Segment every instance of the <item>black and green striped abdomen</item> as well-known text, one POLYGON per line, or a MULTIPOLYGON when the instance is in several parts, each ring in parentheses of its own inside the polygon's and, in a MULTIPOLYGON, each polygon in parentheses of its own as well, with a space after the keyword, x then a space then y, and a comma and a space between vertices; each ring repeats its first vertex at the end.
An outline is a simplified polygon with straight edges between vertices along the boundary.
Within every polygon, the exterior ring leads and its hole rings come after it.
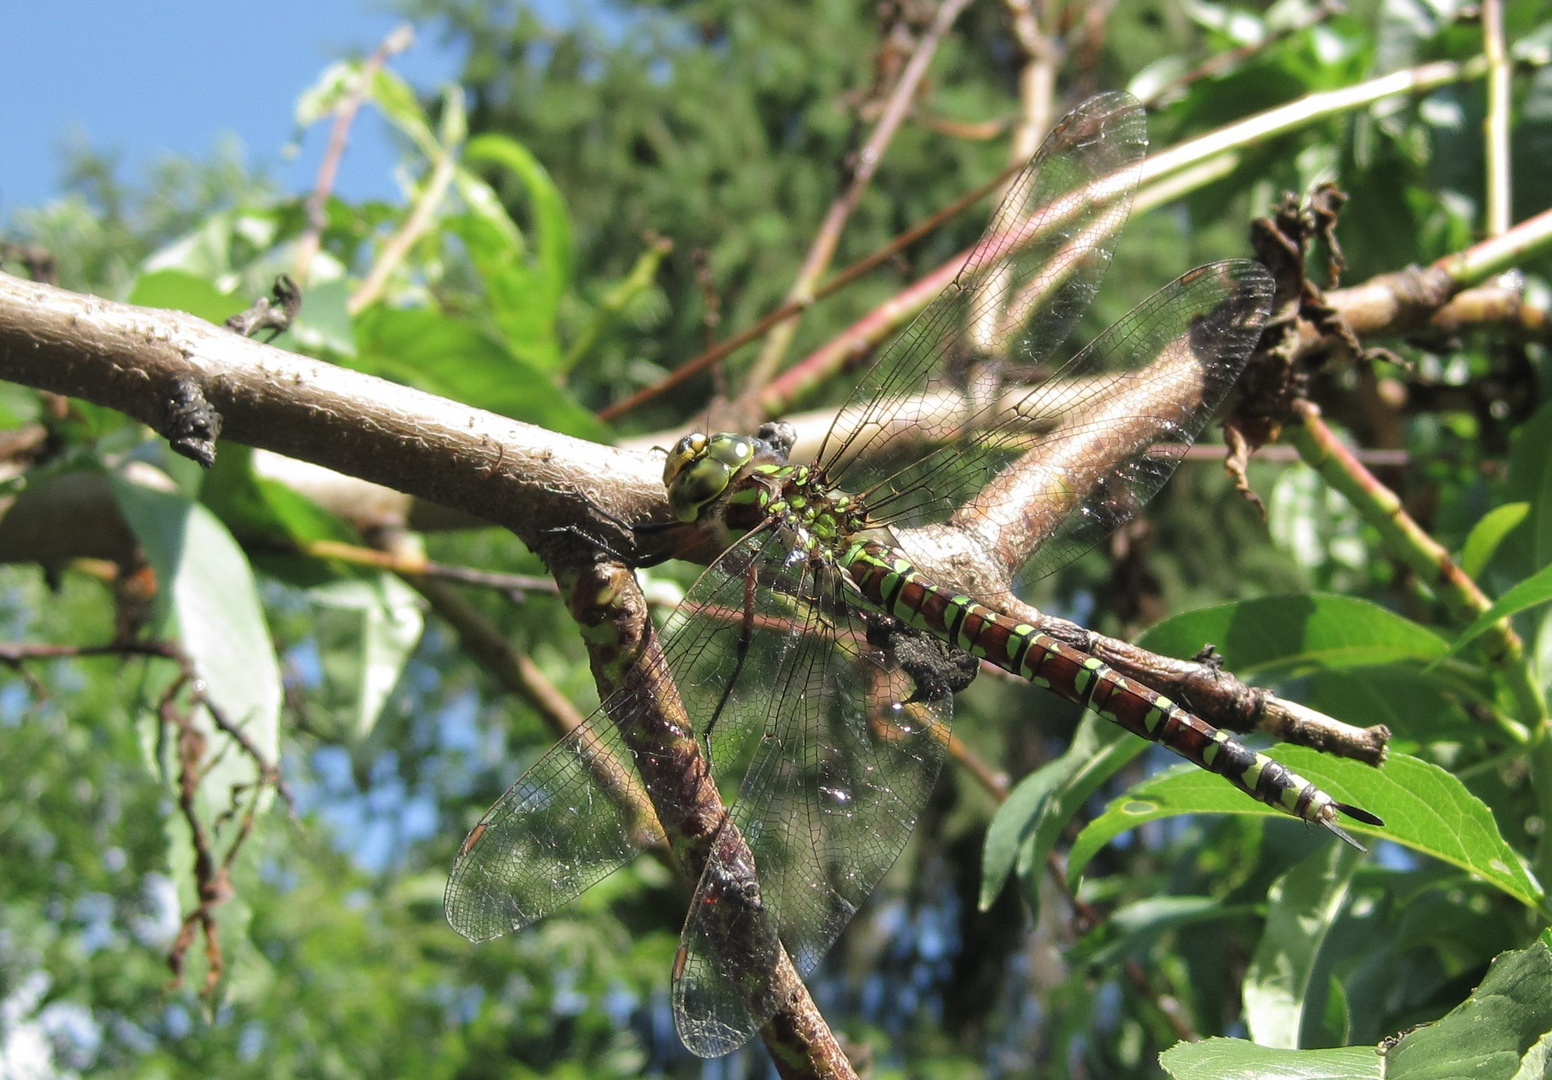
POLYGON ((926 580, 910 563, 874 541, 858 541, 848 548, 841 561, 868 601, 913 628, 932 633, 953 645, 1092 710, 1140 737, 1159 742, 1200 767, 1220 775, 1250 796, 1279 810, 1323 826, 1357 846, 1334 822, 1338 809, 1368 822, 1371 816, 1340 803, 1269 756, 1254 751, 1148 687, 1120 675, 1102 661, 962 595, 956 595, 926 580))

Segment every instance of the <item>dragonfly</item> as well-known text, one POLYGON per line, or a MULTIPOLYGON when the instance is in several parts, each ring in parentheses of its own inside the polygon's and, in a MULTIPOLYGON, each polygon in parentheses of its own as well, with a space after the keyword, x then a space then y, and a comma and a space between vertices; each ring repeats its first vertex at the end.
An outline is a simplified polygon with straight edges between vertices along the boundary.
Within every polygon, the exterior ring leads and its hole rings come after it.
MULTIPOLYGON (((743 778, 693 895, 672 977, 676 1028, 689 1050, 710 1058, 740 1047, 782 1004, 757 976, 784 947, 799 975, 809 974, 902 850, 935 784, 948 742, 954 694, 983 662, 1000 666, 1172 750, 1267 805, 1325 828, 1357 847, 1336 815, 1380 827, 1378 817, 1341 802, 1163 696, 1026 622, 932 579, 918 567, 931 546, 1003 550, 1011 581, 1035 580, 1070 562, 1126 521, 1158 490, 1239 377, 1268 317, 1274 283, 1261 265, 1243 259, 1196 268, 1155 294, 1062 364, 1051 360, 1097 290, 1128 212, 1147 144, 1144 110, 1126 93, 1091 97, 1061 121, 1012 184, 986 232, 942 294, 871 364, 836 417, 811 465, 791 462, 792 428, 776 423, 754 435, 690 433, 665 455, 667 501, 679 521, 711 530, 725 545, 664 625, 661 658, 715 773, 728 783, 743 778)), ((454 863, 444 903, 451 926, 475 942, 519 929, 550 913, 626 862, 654 835, 620 792, 623 761, 649 771, 622 734, 646 702, 622 689, 528 770, 471 830, 454 863)))

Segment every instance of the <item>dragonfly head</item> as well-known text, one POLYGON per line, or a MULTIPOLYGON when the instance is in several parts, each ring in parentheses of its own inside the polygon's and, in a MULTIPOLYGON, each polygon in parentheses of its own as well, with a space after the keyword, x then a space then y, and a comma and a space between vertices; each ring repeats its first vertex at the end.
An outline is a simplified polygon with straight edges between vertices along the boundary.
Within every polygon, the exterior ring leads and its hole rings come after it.
POLYGON ((687 523, 696 521, 708 506, 725 493, 740 470, 754 460, 759 446, 756 439, 725 432, 711 435, 696 433, 684 436, 669 452, 665 461, 664 480, 670 505, 678 519, 687 523))

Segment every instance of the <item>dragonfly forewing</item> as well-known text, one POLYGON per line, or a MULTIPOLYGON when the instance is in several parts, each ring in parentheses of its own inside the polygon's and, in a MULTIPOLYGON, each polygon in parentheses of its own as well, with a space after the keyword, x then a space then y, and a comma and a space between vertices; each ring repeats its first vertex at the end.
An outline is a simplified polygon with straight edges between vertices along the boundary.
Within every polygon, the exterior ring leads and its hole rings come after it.
POLYGON ((1341 833, 1337 812, 1371 821, 1100 661, 958 591, 1006 592, 1013 580, 1051 572, 1118 527, 1157 491, 1236 381, 1267 317, 1272 289, 1267 271, 1246 261, 1199 268, 1157 293, 1061 366, 1048 362, 1097 289, 1130 206, 1146 141, 1142 109, 1130 96, 1110 93, 1083 103, 1061 123, 1014 183, 991 225, 952 282, 863 377, 836 421, 814 468, 787 464, 784 443, 732 433, 687 435, 668 456, 664 479, 679 518, 743 536, 703 573, 667 624, 653 683, 678 688, 666 713, 657 691, 623 691, 540 761, 491 810, 466 840, 447 892, 447 915, 459 931, 480 940, 526 924, 559 906, 628 859, 650 832, 636 792, 646 786, 664 829, 702 865, 674 967, 675 1026, 691 1051, 713 1057, 735 1049, 791 999, 795 979, 812 971, 903 849, 932 790, 948 743, 953 693, 989 660, 1209 767, 1260 800, 1341 833), (941 587, 918 554, 953 532, 959 538, 941 587), (991 549, 1000 566, 971 565, 971 549, 991 549))
POLYGON ((1058 349, 1096 294, 1127 216, 1147 144, 1145 114, 1135 99, 1124 93, 1108 93, 1084 101, 1058 125, 1011 185, 991 224, 950 285, 888 347, 851 394, 818 456, 834 477, 845 471, 847 489, 882 503, 891 491, 914 493, 913 513, 943 519, 1002 464, 985 446, 958 445, 961 467, 952 477, 959 486, 920 483, 909 466, 960 435, 981 407, 976 402, 987 366, 1040 366, 1058 349))
MULTIPOLYGON (((997 417, 974 436, 1010 456, 1009 463, 954 514, 952 525, 994 535, 1006 559, 1007 578, 1029 581, 1051 574, 1114 532, 1157 493, 1238 380, 1267 320, 1274 284, 1270 275, 1259 263, 1241 260, 1196 268, 1148 298, 1089 344, 1063 369, 1061 378, 999 404, 997 417)), ((951 457, 944 469, 958 467, 951 457)))

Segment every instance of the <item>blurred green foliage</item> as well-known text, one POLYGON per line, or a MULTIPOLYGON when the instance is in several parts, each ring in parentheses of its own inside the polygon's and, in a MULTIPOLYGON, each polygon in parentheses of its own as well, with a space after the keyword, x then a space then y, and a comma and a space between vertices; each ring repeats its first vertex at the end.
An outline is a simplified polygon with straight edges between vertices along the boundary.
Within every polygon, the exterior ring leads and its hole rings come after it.
MULTIPOLYGON (((373 570, 286 553, 299 541, 351 541, 355 530, 310 501, 253 471, 249 454, 224 444, 217 468, 203 475, 116 413, 5 387, 0 412, 12 430, 40 423, 49 437, 7 480, 27 501, 100 482, 166 576, 206 583, 201 592, 162 598, 137 623, 201 635, 268 635, 286 698, 275 733, 295 815, 200 774, 195 816, 220 852, 249 834, 231 866, 230 899, 213 908, 225 968, 214 996, 199 937, 179 984, 165 969, 181 920, 196 908, 193 838, 179 808, 180 731, 156 705, 176 678, 169 660, 116 658, 28 661, 0 688, 0 1062, 36 1061, 39 1076, 709 1075, 678 1046, 667 1011, 684 888, 644 858, 515 938, 473 948, 447 929, 440 904, 446 869, 469 824, 553 739, 538 716, 502 694, 398 580, 373 570), (247 586, 220 560, 245 554, 259 573, 247 586)), ((1364 783, 1393 839, 1361 861, 1296 822, 1252 816, 1244 799, 1200 774, 1154 776, 1158 753, 1029 688, 983 679, 961 698, 957 730, 973 750, 1025 784, 1002 813, 968 775, 949 770, 902 859, 814 980, 816 1000, 876 1075, 1268 1076, 1297 1065, 1292 1051, 1367 1044, 1460 1007, 1498 952, 1518 948, 1530 980, 1546 903, 1526 867, 1543 868, 1552 768, 1534 752, 1535 718, 1375 530, 1316 474, 1296 463, 1257 463, 1251 485, 1268 500, 1265 526, 1217 468, 1188 462, 1149 510, 1152 539, 1123 563, 1095 555, 1041 586, 1050 610, 1121 636, 1174 611, 1144 643, 1185 657, 1212 640, 1237 673, 1353 724, 1389 723, 1407 762, 1364 783), (1264 1059, 1234 1043, 1162 1053, 1190 1034, 1282 1040, 1285 1056, 1264 1059), (1074 850, 1086 864, 1075 894, 1046 865, 1074 850)), ((563 28, 516 4, 417 0, 413 12, 469 48, 460 85, 419 97, 388 66, 367 96, 404 135, 405 204, 328 202, 301 318, 275 343, 583 438, 692 427, 715 388, 741 389, 754 348, 608 428, 593 415, 780 305, 900 60, 891 34, 920 32, 922 13, 911 4, 635 2, 584 8, 563 28)), ((1317 372, 1313 397, 1361 446, 1406 451, 1406 464, 1379 470, 1405 506, 1495 597, 1510 596, 1529 679, 1544 692, 1552 557, 1552 411, 1545 406, 1546 343, 1494 324, 1458 335, 1391 343, 1411 369, 1383 361, 1317 372)), ((1193 264, 1247 254, 1246 228, 1282 192, 1333 178, 1353 197, 1340 219, 1349 283, 1449 254, 1481 237, 1483 82, 1456 82, 1415 99, 1393 98, 1239 148, 1236 165, 1145 215, 1136 215, 1079 339, 1193 264)), ((1361 3, 1331 14, 1288 1, 1263 11, 1207 4, 1115 4, 1102 23, 1066 18, 1056 85, 1065 101, 1129 85, 1150 103, 1155 148, 1277 105, 1436 58, 1469 61, 1481 51, 1480 25, 1453 4, 1361 3)), ((9 221, 7 238, 51 252, 64 286, 222 319, 292 270, 308 223, 302 195, 281 194, 234 156, 167 165, 141 185, 82 150, 69 164, 59 199, 9 221)), ((1004 166, 1022 62, 1005 8, 971 5, 936 59, 842 238, 835 266, 863 257, 1004 166)), ((0 574, 0 614, 8 641, 97 644, 111 639, 133 605, 100 566, 32 557, 0 574)), ((1552 34, 1535 0, 1507 4, 1506 35, 1522 65, 1512 82, 1515 221, 1552 206, 1552 34)), ((597 701, 575 628, 555 598, 470 591, 467 598, 581 706, 597 701)), ((976 238, 985 214, 971 212, 806 315, 790 356, 801 355, 976 238)), ((542 574, 540 562, 504 533, 446 531, 422 539, 447 564, 542 574)), ((301 96, 304 122, 328 115, 360 67, 342 64, 301 96)), ((1527 296, 1545 310, 1544 253, 1522 264, 1527 296)), ((719 1075, 764 1075, 763 1051, 737 1055, 719 1075)), ((250 689, 281 691, 256 663, 250 689)))

